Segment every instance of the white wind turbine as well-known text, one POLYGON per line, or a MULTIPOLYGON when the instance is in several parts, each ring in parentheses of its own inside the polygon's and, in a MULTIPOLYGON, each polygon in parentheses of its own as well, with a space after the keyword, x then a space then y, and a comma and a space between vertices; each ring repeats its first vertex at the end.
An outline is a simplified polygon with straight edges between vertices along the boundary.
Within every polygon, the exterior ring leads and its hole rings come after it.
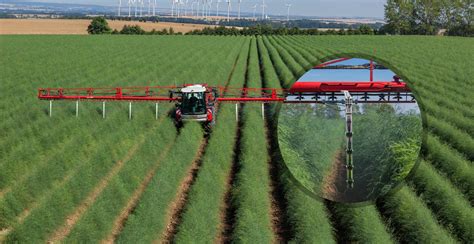
POLYGON ((187 16, 188 14, 188 6, 189 0, 185 0, 184 3, 184 16, 187 16))
POLYGON ((238 19, 242 18, 241 17, 241 6, 242 0, 238 0, 238 19))
POLYGON ((128 0, 128 17, 131 17, 131 9, 133 4, 133 0, 128 0))
POLYGON ((156 10, 157 0, 154 0, 153 9, 153 16, 156 16, 156 10))
POLYGON ((174 13, 175 9, 176 0, 171 0, 172 4, 171 12, 171 16, 174 17, 174 13))
POLYGON ((151 16, 151 11, 152 1, 150 0, 148 0, 148 16, 151 16))
POLYGON ((140 17, 144 16, 143 15, 144 1, 145 0, 140 0, 140 17))
POLYGON ((227 13, 227 21, 230 21, 230 15, 231 5, 231 1, 229 0, 227 0, 227 6, 228 4, 227 13))
POLYGON ((206 18, 206 12, 207 4, 207 0, 203 0, 202 3, 202 7, 201 11, 202 10, 201 14, 202 18, 206 18))
POLYGON ((134 1, 135 9, 135 17, 138 17, 138 1, 140 0, 134 0, 133 3, 134 1))
POLYGON ((217 3, 216 8, 216 16, 219 16, 219 5, 221 2, 221 0, 217 0, 217 1, 216 5, 217 3))
POLYGON ((177 0, 176 6, 177 12, 177 16, 179 19, 181 12, 180 14, 182 3, 182 1, 181 0, 177 0))
POLYGON ((253 19, 256 19, 256 12, 258 5, 259 4, 255 4, 252 8, 253 8, 253 19))
POLYGON ((287 10, 287 21, 291 20, 290 19, 290 9, 292 6, 292 4, 286 4, 287 10))
POLYGON ((121 14, 122 0, 119 0, 118 11, 118 15, 120 18, 121 14))
POLYGON ((262 0, 262 6, 261 4, 262 8, 262 18, 264 21, 265 17, 265 11, 266 5, 265 4, 265 0, 262 0))
POLYGON ((209 18, 211 15, 212 4, 212 0, 208 0, 207 11, 207 17, 209 18))

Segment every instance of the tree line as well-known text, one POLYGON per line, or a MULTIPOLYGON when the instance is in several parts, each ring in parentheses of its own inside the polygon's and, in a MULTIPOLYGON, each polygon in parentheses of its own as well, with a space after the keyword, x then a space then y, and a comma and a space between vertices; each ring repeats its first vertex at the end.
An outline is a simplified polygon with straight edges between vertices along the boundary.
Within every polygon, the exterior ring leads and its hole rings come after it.
POLYGON ((362 25, 355 29, 350 28, 348 29, 341 29, 337 30, 333 29, 322 31, 315 29, 301 29, 297 27, 290 28, 284 27, 274 28, 270 25, 259 25, 241 28, 220 26, 216 27, 206 27, 200 30, 196 29, 185 33, 179 32, 175 32, 173 28, 158 30, 145 31, 140 25, 124 25, 120 31, 116 29, 112 30, 109 26, 106 19, 103 17, 96 17, 91 22, 87 30, 89 34, 116 34, 139 35, 244 35, 248 36, 253 35, 374 35, 378 32, 367 25, 362 25))
POLYGON ((420 35, 437 35, 441 30, 445 30, 447 35, 466 36, 474 36, 473 16, 474 4, 472 0, 387 0, 385 7, 385 17, 387 24, 380 29, 380 34, 392 34, 411 35, 415 34, 420 35))

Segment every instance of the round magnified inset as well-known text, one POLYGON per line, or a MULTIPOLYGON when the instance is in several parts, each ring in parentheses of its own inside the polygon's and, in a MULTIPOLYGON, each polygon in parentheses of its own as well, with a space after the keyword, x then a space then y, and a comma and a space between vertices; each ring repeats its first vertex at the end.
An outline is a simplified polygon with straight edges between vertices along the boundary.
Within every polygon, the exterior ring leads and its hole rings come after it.
POLYGON ((385 67, 370 60, 351 58, 343 58, 327 62, 314 68, 298 80, 290 90, 286 102, 281 106, 278 123, 278 141, 283 159, 294 178, 307 190, 316 195, 332 201, 346 203, 359 203, 373 200, 387 193, 405 179, 414 167, 421 148, 422 134, 422 120, 417 102, 408 86, 393 72, 385 67))

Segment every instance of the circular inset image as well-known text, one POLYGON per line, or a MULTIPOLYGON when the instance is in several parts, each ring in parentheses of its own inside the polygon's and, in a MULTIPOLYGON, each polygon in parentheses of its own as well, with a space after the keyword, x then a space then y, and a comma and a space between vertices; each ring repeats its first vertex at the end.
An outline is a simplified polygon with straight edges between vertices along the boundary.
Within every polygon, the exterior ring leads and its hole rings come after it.
POLYGON ((370 60, 351 58, 342 58, 319 65, 300 78, 289 91, 286 101, 280 109, 278 124, 278 140, 282 156, 288 168, 296 180, 305 188, 316 195, 335 202, 358 203, 373 200, 387 193, 402 181, 414 167, 421 148, 422 134, 422 120, 417 102, 408 86, 394 73, 385 67, 370 60))

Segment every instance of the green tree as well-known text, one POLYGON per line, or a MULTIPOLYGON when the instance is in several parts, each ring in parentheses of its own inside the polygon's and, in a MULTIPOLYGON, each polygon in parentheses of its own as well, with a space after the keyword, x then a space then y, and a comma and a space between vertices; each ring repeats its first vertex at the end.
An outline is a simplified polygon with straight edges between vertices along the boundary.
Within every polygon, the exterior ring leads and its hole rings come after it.
MULTIPOLYGON (((360 34, 367 35, 372 35, 374 34, 374 30, 368 25, 361 25, 358 29, 360 33, 360 34)), ((350 31, 347 32, 350 34, 350 31)))
POLYGON ((432 35, 437 33, 441 26, 440 20, 441 12, 441 0, 415 0, 413 6, 414 6, 413 13, 413 17, 416 22, 416 25, 412 27, 414 27, 414 31, 418 34, 428 35, 432 35))
POLYGON ((146 33, 139 25, 124 25, 121 31, 120 30, 120 34, 135 35, 142 35, 146 33))
POLYGON ((398 34, 415 34, 432 35, 437 34, 440 29, 447 29, 449 35, 474 36, 474 29, 472 21, 474 8, 472 0, 388 0, 385 6, 385 17, 387 24, 381 30, 382 33, 398 34))
POLYGON ((101 16, 100 17, 96 17, 92 19, 91 23, 88 27, 87 30, 89 34, 107 34, 111 33, 111 29, 108 24, 105 18, 101 16))
POLYGON ((383 28, 385 32, 393 34, 412 34, 412 26, 414 22, 413 15, 414 8, 413 5, 413 1, 409 0, 388 0, 385 6, 385 18, 387 23, 383 28))

